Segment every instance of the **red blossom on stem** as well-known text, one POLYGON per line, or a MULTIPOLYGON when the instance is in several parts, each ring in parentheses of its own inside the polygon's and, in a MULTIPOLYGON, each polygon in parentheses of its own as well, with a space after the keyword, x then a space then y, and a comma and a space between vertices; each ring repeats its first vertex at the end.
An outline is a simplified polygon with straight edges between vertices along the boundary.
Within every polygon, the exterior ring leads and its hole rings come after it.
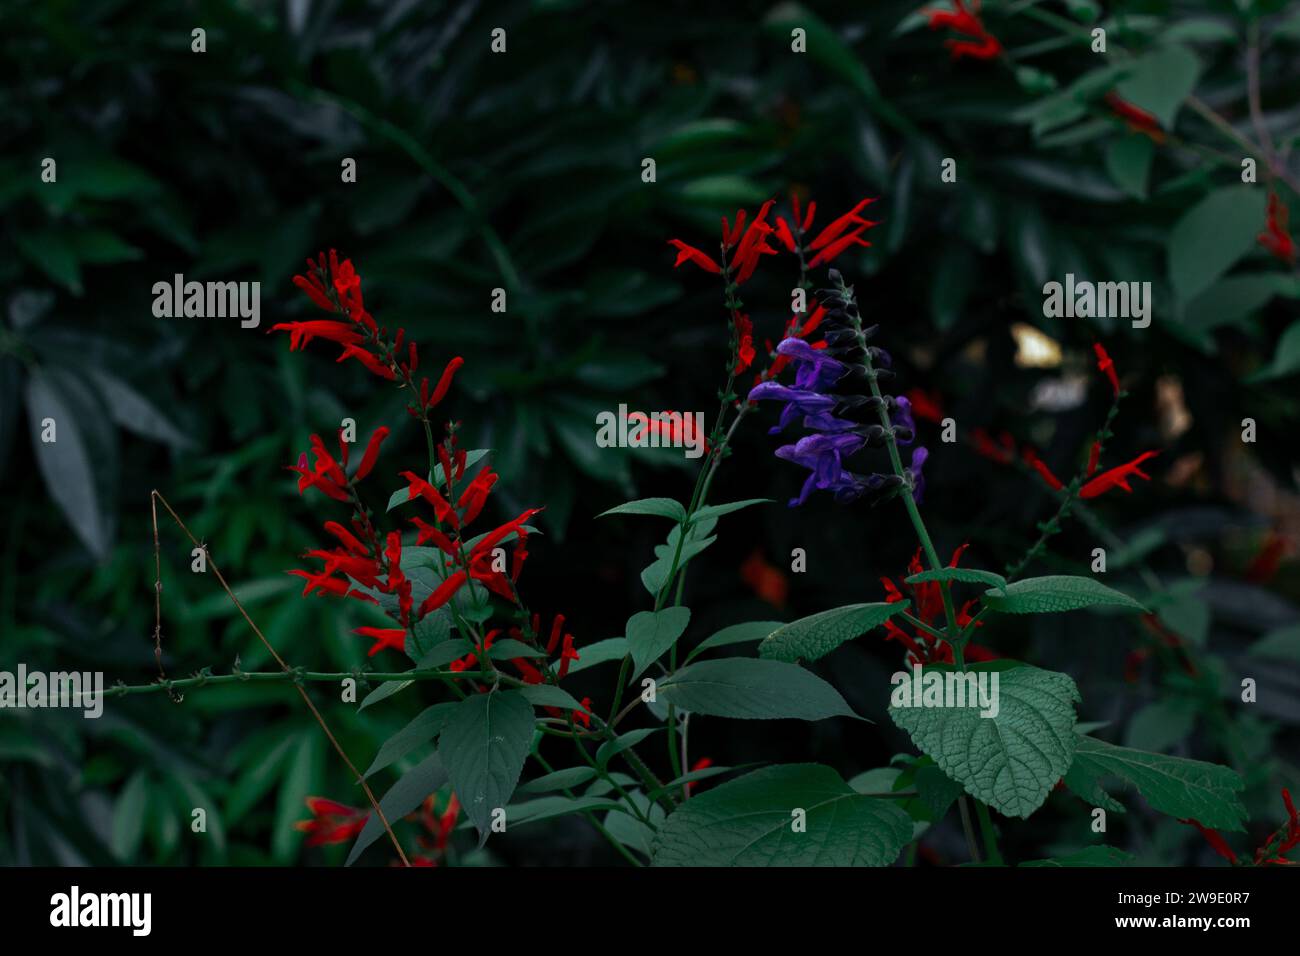
POLYGON ((1266 227, 1266 231, 1258 235, 1258 242, 1276 258, 1291 267, 1295 266, 1297 254, 1295 243, 1289 232, 1289 209, 1281 200, 1276 192, 1271 192, 1268 199, 1266 227))
POLYGON ((306 803, 312 814, 312 819, 296 822, 295 829, 308 833, 305 845, 309 847, 347 842, 355 838, 365 826, 370 813, 321 797, 308 797, 306 803))
POLYGON ((1142 471, 1140 467, 1141 463, 1159 454, 1157 450, 1148 450, 1128 463, 1105 471, 1083 485, 1078 496, 1084 499, 1094 498, 1116 487, 1120 488, 1131 494, 1132 490, 1128 482, 1130 476, 1150 480, 1151 476, 1142 471))
POLYGON ((1160 127, 1158 119, 1151 113, 1123 99, 1114 90, 1107 93, 1104 99, 1114 114, 1125 120, 1129 129, 1147 136, 1157 143, 1163 143, 1167 137, 1160 127))
POLYGON ((964 39, 946 39, 945 44, 950 50, 953 61, 965 56, 983 60, 993 59, 1001 54, 1003 48, 999 41, 988 32, 978 15, 980 7, 979 0, 970 0, 970 7, 962 0, 953 0, 955 9, 951 11, 941 10, 922 11, 929 17, 929 29, 949 28, 964 39))
POLYGON ((1103 346, 1099 343, 1094 343, 1094 351, 1097 357, 1097 368, 1104 373, 1109 381, 1116 397, 1120 395, 1121 389, 1116 369, 1114 363, 1103 346))

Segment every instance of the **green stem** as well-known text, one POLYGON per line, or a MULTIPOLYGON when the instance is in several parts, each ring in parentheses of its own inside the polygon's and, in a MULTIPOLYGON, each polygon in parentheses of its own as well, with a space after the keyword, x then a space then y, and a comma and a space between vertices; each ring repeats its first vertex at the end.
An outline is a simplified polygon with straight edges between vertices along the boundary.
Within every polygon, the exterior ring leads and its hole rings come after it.
POLYGON ((999 848, 995 831, 987 805, 981 801, 974 800, 988 863, 999 866, 1005 865, 999 848))

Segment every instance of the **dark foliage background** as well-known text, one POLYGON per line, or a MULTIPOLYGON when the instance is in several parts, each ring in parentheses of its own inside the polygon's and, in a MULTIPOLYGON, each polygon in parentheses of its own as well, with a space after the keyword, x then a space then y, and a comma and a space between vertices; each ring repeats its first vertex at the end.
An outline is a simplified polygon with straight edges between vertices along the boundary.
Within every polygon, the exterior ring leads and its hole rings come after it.
MULTIPOLYGON (((627 497, 687 496, 693 476, 678 454, 597 450, 593 422, 598 409, 714 409, 726 359, 727 321, 713 277, 672 265, 671 236, 713 250, 719 218, 798 188, 829 216, 876 195, 874 245, 839 260, 897 361, 902 385, 936 392, 963 429, 1008 430, 1070 474, 1110 400, 1092 366, 1091 343, 1104 339, 1131 390, 1107 458, 1112 465, 1160 447, 1152 482, 1095 503, 1096 519, 1128 549, 1076 522, 1057 538, 1039 568, 1082 570, 1099 541, 1109 549, 1111 582, 1143 597, 1157 581, 1162 621, 1191 645, 1200 676, 1190 679, 1160 653, 1127 683, 1125 654, 1152 639, 1135 619, 1071 614, 1002 625, 981 638, 1004 653, 1071 673, 1103 737, 1232 765, 1246 777, 1255 836, 1279 822, 1278 785, 1295 786, 1300 694, 1296 480, 1296 276, 1256 247, 1266 186, 1214 223, 1207 249, 1248 236, 1229 276, 1193 293, 1168 265, 1174 227, 1206 197, 1240 182, 1240 149, 1192 109, 1180 111, 1176 136, 1136 170, 1116 158, 1115 141, 1135 136, 1094 102, 1075 115, 1060 96, 1099 59, 1028 9, 1088 28, 1094 15, 1132 52, 1178 43, 1199 61, 1198 93, 1240 136, 1258 135, 1246 112, 1248 15, 1264 15, 1262 90, 1265 128, 1285 156, 1300 130, 1300 12, 1284 3, 1132 2, 1113 15, 1090 3, 985 2, 985 18, 1024 69, 951 60, 911 3, 687 3, 84 2, 6 3, 0 24, 0 288, 0 637, 0 665, 99 670, 132 684, 153 679, 153 563, 148 492, 159 488, 203 539, 269 637, 291 662, 341 670, 367 663, 347 607, 302 598, 286 570, 317 538, 320 520, 284 471, 315 431, 405 422, 401 398, 316 347, 296 356, 265 330, 311 310, 289 281, 306 254, 332 246, 355 259, 372 313, 421 341, 428 363, 466 356, 452 406, 469 446, 495 449, 498 517, 546 504, 525 584, 535 610, 566 613, 580 645, 621 634, 625 617, 647 605, 638 577, 662 531, 651 519, 592 519, 627 497), (1116 321, 1043 319, 1041 285, 1066 273, 1155 283, 1156 320, 1144 331, 1116 321), (172 276, 261 281, 263 323, 153 318, 151 286, 172 276), (1017 323, 1035 326, 1062 348, 1051 367, 1017 364, 1017 323), (1047 410, 1035 389, 1083 379, 1075 399, 1047 410), (58 453, 34 436, 50 403, 61 409, 58 453), (1257 705, 1238 704, 1239 678, 1271 676, 1257 705), (1246 574, 1263 548, 1289 549, 1272 575, 1246 574), (790 53, 791 26, 809 28, 809 54, 790 53), (959 184, 940 182, 941 158, 959 159, 959 184), (490 54, 488 33, 508 29, 508 55, 490 54), (357 159, 358 183, 340 183, 341 158, 357 159), (58 184, 39 182, 45 156, 58 159, 58 184), (508 313, 489 311, 494 287, 508 290, 508 313), (207 29, 207 53, 189 51, 193 27, 207 29), (1257 420, 1258 443, 1239 440, 1246 416, 1257 420), (640 181, 645 156, 657 159, 657 183, 640 181), (1272 657, 1252 656, 1252 645, 1271 633, 1272 657)), ((304 851, 293 827, 310 793, 363 802, 290 689, 242 685, 194 692, 176 706, 159 693, 114 701, 98 722, 62 712, 0 711, 0 860, 9 863, 338 863, 339 849, 304 851), (209 807, 210 840, 190 838, 193 806, 209 807)), ((901 575, 914 545, 901 508, 783 507, 803 476, 773 457, 767 413, 750 422, 714 487, 713 501, 765 496, 779 503, 724 518, 720 543, 695 562, 687 587, 695 641, 725 625, 880 599, 880 575, 901 575), (757 554, 789 587, 773 608, 740 570, 757 554), (808 572, 788 574, 794 547, 807 549, 808 572)), ((722 764, 815 759, 854 775, 911 748, 883 711, 898 649, 873 632, 817 665, 873 724, 699 721, 691 752, 722 764)), ((1019 556, 1055 505, 1034 479, 937 439, 932 425, 926 512, 941 554, 970 541, 967 564, 997 569, 1019 556)), ((267 667, 267 658, 210 577, 189 573, 189 544, 163 526, 165 662, 169 673, 267 667)), ((520 830, 467 860, 508 863, 609 862, 611 852, 577 819, 520 830)), ((1132 800, 1107 839, 1148 861, 1207 862, 1199 836, 1132 800)), ((1087 843, 1087 807, 1059 793, 1031 820, 1003 825, 1003 849, 1013 861, 1087 843)), ((421 707, 418 687, 378 709, 325 708, 359 763, 421 707)), ((780 334, 795 276, 785 260, 766 262, 743 296, 763 338, 780 334)), ((393 470, 424 455, 418 431, 405 426, 384 449, 393 470)), ((960 831, 951 820, 927 841, 942 861, 964 860, 960 831)), ((607 702, 610 673, 594 668, 573 689, 607 702)), ((1212 250, 1193 272, 1218 269, 1212 250)))

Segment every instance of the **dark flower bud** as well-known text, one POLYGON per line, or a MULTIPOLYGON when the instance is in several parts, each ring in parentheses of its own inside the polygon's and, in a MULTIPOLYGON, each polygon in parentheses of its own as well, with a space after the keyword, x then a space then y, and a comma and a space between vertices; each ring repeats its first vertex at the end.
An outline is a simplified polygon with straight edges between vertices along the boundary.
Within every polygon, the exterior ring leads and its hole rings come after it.
POLYGON ((892 358, 886 350, 873 346, 866 349, 866 354, 870 356, 872 362, 885 369, 892 367, 892 358))
POLYGON ((829 346, 833 348, 841 346, 855 344, 857 341, 857 334, 853 329, 838 328, 827 332, 824 337, 829 346))
POLYGON ((859 362, 868 353, 860 346, 855 344, 848 346, 843 346, 836 348, 831 348, 826 350, 831 354, 843 362, 859 362))
POLYGON ((895 373, 889 369, 885 368, 875 370, 875 375, 878 380, 887 380, 895 378, 895 373))
POLYGON ((892 430, 896 439, 904 443, 912 441, 915 436, 913 429, 903 426, 894 426, 892 430))
POLYGON ((870 340, 879 330, 880 326, 877 323, 862 330, 862 335, 865 340, 870 340))

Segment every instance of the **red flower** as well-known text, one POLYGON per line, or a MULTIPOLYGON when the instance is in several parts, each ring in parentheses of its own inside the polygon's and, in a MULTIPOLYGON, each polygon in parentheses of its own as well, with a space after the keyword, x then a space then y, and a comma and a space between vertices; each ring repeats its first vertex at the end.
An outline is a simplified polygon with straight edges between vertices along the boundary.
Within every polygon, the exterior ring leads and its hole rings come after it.
POLYGON ((320 797, 308 797, 306 803, 313 816, 311 820, 300 821, 295 824, 295 829, 309 833, 305 842, 308 847, 347 842, 356 837, 364 827, 369 815, 367 812, 320 797))
POLYGON ((1097 368, 1106 375, 1112 386, 1114 394, 1117 398, 1121 391, 1116 369, 1105 348, 1099 343, 1094 343, 1094 350, 1097 357, 1097 368))
POLYGON ((1086 473, 1087 477, 1094 474, 1098 465, 1101 449, 1101 445, 1100 441, 1094 441, 1091 447, 1086 473))
POLYGON ((919 388, 913 388, 906 394, 911 403, 913 414, 916 418, 936 424, 941 423, 944 416, 941 403, 941 397, 937 391, 927 392, 919 388))
POLYGON ((1210 829, 1193 819, 1182 819, 1178 822, 1194 826, 1217 853, 1231 864, 1236 865, 1238 860, 1236 855, 1217 831, 1210 829))
POLYGON ((417 620, 422 620, 428 613, 445 605, 465 583, 468 577, 467 573, 463 570, 459 570, 444 580, 421 604, 417 613, 417 620))
POLYGON ((945 41, 955 61, 966 55, 976 59, 988 60, 997 57, 1003 51, 1000 42, 988 32, 977 15, 979 10, 979 0, 971 0, 971 8, 967 9, 963 0, 954 0, 955 11, 924 11, 929 18, 929 29, 949 28, 966 38, 961 40, 949 39, 945 41))
POLYGON ((1130 130, 1144 134, 1157 143, 1163 143, 1166 137, 1154 115, 1124 100, 1116 92, 1112 91, 1104 96, 1105 101, 1114 113, 1125 120, 1130 130))
MULTIPOLYGON (((703 757, 693 763, 690 768, 690 772, 694 772, 706 769, 713 766, 714 762, 711 758, 703 757)), ((686 784, 687 793, 691 793, 700 781, 694 779, 686 784)))
POLYGON ((572 717, 575 724, 580 723, 586 728, 590 729, 592 699, 589 697, 584 697, 581 701, 581 709, 572 711, 572 717))
POLYGON ((270 331, 284 330, 290 332, 291 351, 303 349, 314 338, 323 338, 348 347, 362 341, 363 336, 352 327, 344 323, 330 320, 305 320, 295 322, 274 324, 270 331))
POLYGON ((385 427, 380 427, 372 435, 354 476, 354 482, 363 479, 369 474, 377 460, 380 446, 389 434, 391 429, 385 427))
POLYGON ((438 405, 442 401, 450 387, 453 378, 456 372, 464 363, 463 358, 458 356, 448 362, 432 394, 428 393, 428 378, 422 379, 421 388, 421 407, 427 411, 438 405))
POLYGON ((734 368, 734 374, 738 375, 744 372, 753 363, 756 353, 753 343, 753 329, 752 322, 749 317, 736 312, 733 317, 736 337, 736 364, 734 368))
POLYGON ((741 237, 741 227, 744 220, 744 210, 738 211, 736 226, 728 235, 726 227, 726 219, 723 220, 724 236, 724 245, 729 248, 734 244, 736 248, 731 261, 731 268, 734 272, 736 285, 743 284, 754 272, 761 256, 776 254, 776 250, 770 247, 767 241, 773 230, 766 220, 775 200, 767 200, 763 205, 753 221, 741 237))
POLYGON ((436 520, 440 523, 446 521, 450 522, 453 528, 459 528, 459 519, 452 507, 435 487, 428 482, 411 471, 404 471, 399 474, 408 480, 408 501, 417 497, 422 497, 434 507, 436 520))
POLYGON ((714 260, 698 249, 687 244, 680 240, 674 239, 668 241, 678 249, 678 255, 673 268, 680 266, 683 262, 690 261, 709 273, 720 274, 722 269, 714 260))
POLYGON ((403 628, 383 628, 366 626, 354 629, 354 633, 374 639, 376 642, 368 652, 368 656, 374 657, 378 652, 386 647, 398 651, 404 651, 406 632, 403 628))
POLYGON ((762 600, 779 609, 784 608, 787 600, 789 584, 785 574, 765 559, 761 550, 756 548, 741 565, 740 574, 742 581, 762 600))
POLYGON ((1015 442, 1008 432, 1002 432, 996 443, 984 428, 980 427, 973 430, 972 436, 977 453, 999 464, 1009 464, 1014 460, 1015 452, 1015 442))
POLYGON ((1130 462, 1102 473, 1085 484, 1079 492, 1079 496, 1085 499, 1094 498, 1116 487, 1122 488, 1126 492, 1133 492, 1127 481, 1130 475, 1150 481, 1150 476, 1142 471, 1139 466, 1142 462, 1159 454, 1159 451, 1146 451, 1130 462))
POLYGON ((1295 266, 1297 253, 1295 243, 1289 233, 1289 209, 1282 202, 1277 193, 1271 192, 1268 199, 1266 231, 1258 235, 1258 242, 1274 256, 1289 266, 1295 266))
MULTIPOLYGON (((946 614, 944 608, 942 586, 939 581, 930 581, 914 585, 897 585, 888 578, 880 578, 886 592, 885 603, 896 603, 910 596, 914 606, 915 616, 928 626, 941 627, 946 614)), ((908 650, 908 659, 913 664, 952 663, 954 659, 951 645, 919 630, 910 635, 891 621, 885 621, 886 639, 899 641, 908 650)), ((971 601, 961 607, 957 615, 958 626, 965 627, 974 618, 970 611, 975 602, 971 601)), ((919 548, 908 565, 908 577, 924 571, 921 561, 921 552, 919 548)), ((956 567, 968 544, 962 544, 953 553, 949 567, 956 567)), ((993 659, 997 656, 986 649, 982 649, 974 659, 993 659)))
POLYGON ((1037 455, 1032 448, 1026 447, 1022 452, 1022 460, 1040 475, 1051 490, 1056 491, 1061 491, 1065 487, 1060 480, 1054 475, 1046 464, 1037 455))
POLYGON ((463 524, 470 524, 479 515, 498 476, 490 467, 483 467, 462 493, 457 503, 457 507, 463 509, 461 520, 463 524))
POLYGON ((567 675, 571 662, 581 659, 574 647, 573 638, 571 634, 566 634, 563 641, 558 671, 558 678, 562 679, 567 675))

